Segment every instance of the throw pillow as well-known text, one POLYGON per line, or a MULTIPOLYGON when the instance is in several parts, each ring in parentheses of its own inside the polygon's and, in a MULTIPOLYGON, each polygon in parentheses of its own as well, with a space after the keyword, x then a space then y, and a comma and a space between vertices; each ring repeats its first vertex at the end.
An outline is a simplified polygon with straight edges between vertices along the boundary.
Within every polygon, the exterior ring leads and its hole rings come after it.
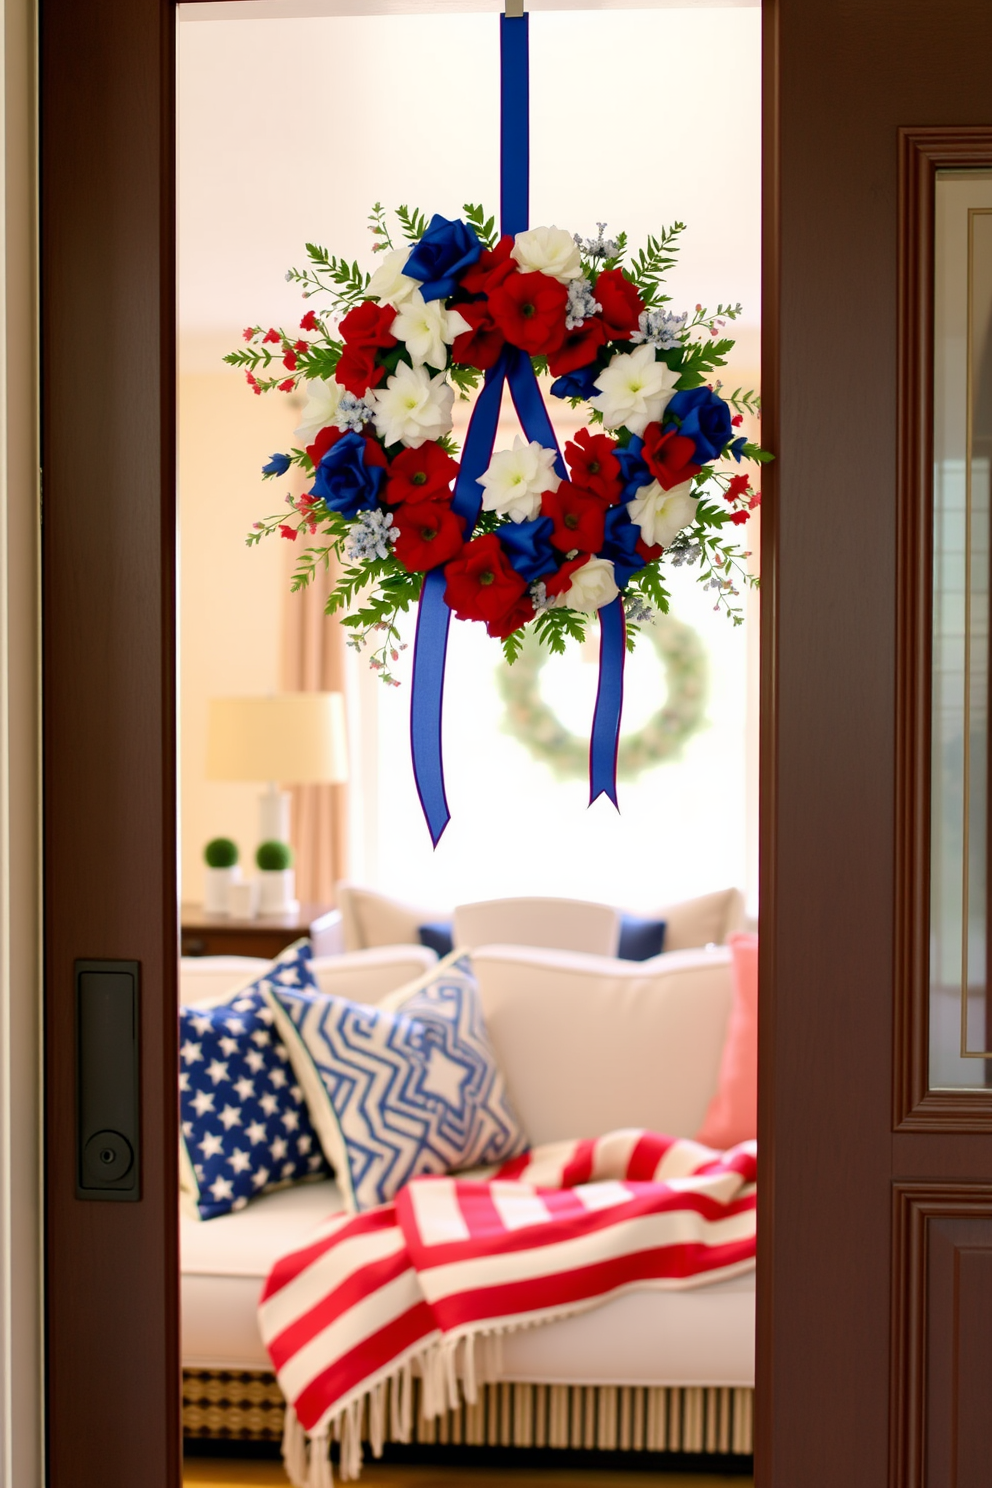
POLYGON ((252 1197, 306 1178, 327 1177, 327 1165, 286 1050, 275 1031, 274 1016, 264 994, 267 987, 291 988, 316 987, 309 966, 309 943, 303 940, 284 952, 261 976, 217 1003, 180 1008, 180 1066, 181 1161, 185 1188, 191 1193, 196 1214, 206 1220, 244 1207, 252 1197))
POLYGON ((731 950, 734 997, 721 1064, 717 1090, 707 1111, 703 1124, 695 1139, 702 1144, 722 1151, 742 1141, 756 1138, 757 1132, 758 935, 740 932, 727 938, 731 950))
POLYGON ((271 984, 267 995, 329 1161, 333 1164, 350 1212, 360 1212, 389 1201, 409 1179, 422 1174, 440 1174, 506 1160, 524 1151, 528 1143, 514 1111, 486 1029, 479 992, 466 960, 452 958, 433 969, 393 1008, 370 1007, 311 989, 271 984))
POLYGON ((633 961, 643 961, 663 953, 667 922, 621 913, 620 930, 617 956, 621 959, 633 961))
POLYGON ((420 944, 429 949, 433 949, 440 959, 450 955, 453 949, 453 924, 451 920, 428 923, 420 925, 418 929, 420 944))

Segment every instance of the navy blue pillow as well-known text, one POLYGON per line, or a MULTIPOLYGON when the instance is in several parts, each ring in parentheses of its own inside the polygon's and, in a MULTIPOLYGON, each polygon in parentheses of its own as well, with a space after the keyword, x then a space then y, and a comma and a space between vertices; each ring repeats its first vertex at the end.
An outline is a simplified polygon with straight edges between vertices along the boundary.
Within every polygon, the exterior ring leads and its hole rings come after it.
POLYGON ((427 948, 433 949, 441 960, 454 949, 453 940, 453 922, 449 920, 430 923, 420 926, 418 930, 420 943, 427 948))
POLYGON ((667 923, 622 913, 618 950, 617 954, 619 958, 634 961, 644 961, 662 953, 667 923))

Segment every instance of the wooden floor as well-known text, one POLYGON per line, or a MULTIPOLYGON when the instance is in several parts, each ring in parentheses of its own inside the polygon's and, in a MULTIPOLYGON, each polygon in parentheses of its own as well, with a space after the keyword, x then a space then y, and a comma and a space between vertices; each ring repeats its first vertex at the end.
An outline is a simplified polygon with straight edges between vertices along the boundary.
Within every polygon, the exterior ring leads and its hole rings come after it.
MULTIPOLYGON (((358 1488, 454 1488, 463 1483, 486 1485, 490 1488, 753 1488, 753 1480, 739 1477, 624 1472, 500 1469, 478 1469, 459 1467, 387 1466, 371 1462, 364 1467, 358 1488)), ((205 1488, 209 1485, 225 1484, 230 1488, 275 1488, 288 1482, 281 1468, 276 1462, 200 1460, 186 1462, 184 1488, 205 1488)))

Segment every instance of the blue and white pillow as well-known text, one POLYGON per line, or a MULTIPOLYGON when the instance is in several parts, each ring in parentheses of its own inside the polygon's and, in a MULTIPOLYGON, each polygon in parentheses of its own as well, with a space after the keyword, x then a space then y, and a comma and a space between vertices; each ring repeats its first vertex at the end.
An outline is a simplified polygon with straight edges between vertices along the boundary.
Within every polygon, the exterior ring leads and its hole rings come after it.
POLYGON ((327 1165, 286 1049, 274 1027, 274 1015, 265 996, 265 988, 294 989, 317 988, 309 967, 310 945, 304 940, 287 949, 264 975, 216 1004, 180 1007, 180 1074, 181 1156, 185 1189, 191 1193, 199 1218, 209 1219, 244 1207, 253 1196, 305 1179, 328 1176, 327 1165))
POLYGON ((511 1102, 486 1029, 478 987, 465 960, 433 968, 398 1005, 393 997, 390 1008, 367 1006, 311 989, 272 984, 267 993, 282 1038, 307 1099, 316 1128, 351 1212, 360 1212, 389 1201, 408 1180, 420 1174, 441 1174, 510 1159, 529 1146, 511 1102))

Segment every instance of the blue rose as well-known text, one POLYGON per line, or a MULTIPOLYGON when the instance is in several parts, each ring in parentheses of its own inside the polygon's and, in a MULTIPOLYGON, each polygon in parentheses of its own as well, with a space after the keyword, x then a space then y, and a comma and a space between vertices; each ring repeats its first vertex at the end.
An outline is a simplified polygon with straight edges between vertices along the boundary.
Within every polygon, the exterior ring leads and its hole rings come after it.
POLYGON ((531 583, 549 573, 557 567, 558 559, 550 543, 550 536, 554 529, 554 522, 549 517, 539 517, 522 523, 510 522, 500 528, 498 534, 509 563, 522 578, 531 583))
POLYGON ((593 363, 588 366, 576 369, 559 377, 553 382, 550 391, 553 396, 562 399, 573 398, 590 399, 596 392, 595 381, 600 371, 599 363, 593 363))
POLYGON ((269 461, 262 469, 263 476, 283 476, 291 465, 291 457, 284 453, 276 453, 271 456, 269 461))
POLYGON ((452 294, 461 275, 481 257, 482 244, 472 227, 462 220, 448 220, 435 213, 424 234, 407 259, 402 272, 406 275, 421 281, 420 291, 425 301, 446 298, 452 294))
POLYGON ((627 502, 636 498, 639 490, 643 487, 650 484, 654 478, 642 457, 643 439, 635 434, 626 447, 616 449, 615 454, 620 464, 624 487, 621 500, 627 502))
POLYGON ((645 567, 646 560, 635 550, 641 534, 640 527, 630 520, 627 505, 619 505, 611 508, 606 515, 604 540, 599 556, 613 561, 616 584, 623 590, 634 573, 645 567))
POLYGON ((387 475, 384 461, 382 466, 368 463, 369 448, 364 437, 354 432, 347 432, 329 449, 318 464, 312 494, 322 498, 327 508, 353 518, 360 511, 375 506, 387 475))
POLYGON ((665 423, 679 421, 679 432, 695 442, 694 461, 700 465, 717 459, 730 440, 732 431, 731 412, 726 402, 707 386, 675 392, 662 415, 665 423))

